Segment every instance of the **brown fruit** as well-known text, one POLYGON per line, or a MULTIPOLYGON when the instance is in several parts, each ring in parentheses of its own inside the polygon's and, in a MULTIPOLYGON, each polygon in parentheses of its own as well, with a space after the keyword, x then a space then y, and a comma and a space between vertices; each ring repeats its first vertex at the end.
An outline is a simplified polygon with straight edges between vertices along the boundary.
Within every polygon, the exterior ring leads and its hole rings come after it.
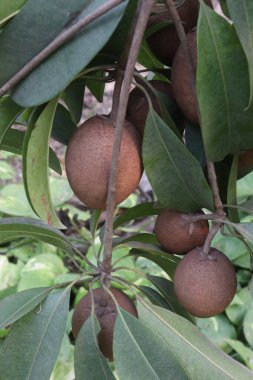
MULTIPOLYGON (((158 30, 151 35, 147 38, 147 42, 150 49, 157 58, 163 63, 168 66, 171 66, 174 57, 180 42, 174 25, 169 25, 158 30)), ((197 25, 198 14, 199 10, 199 0, 186 0, 181 3, 177 9, 179 16, 183 23, 185 30, 187 31, 191 29, 197 25)), ((156 13, 150 16, 148 24, 148 27, 151 27, 162 22, 171 20, 171 15, 166 8, 162 4, 157 4, 157 6, 154 10, 156 13)), ((211 0, 206 0, 206 5, 212 6, 211 0)))
MULTIPOLYGON (((173 61, 171 78, 173 94, 178 104, 186 118, 195 124, 199 124, 197 105, 194 91, 195 87, 195 83, 192 83, 192 77, 184 51, 182 45, 180 45, 173 61)), ((187 33, 187 40, 195 70, 196 70, 197 66, 197 35, 196 30, 187 33)))
MULTIPOLYGON (((95 314, 100 325, 101 330, 98 335, 98 341, 99 347, 104 356, 113 362, 113 334, 115 321, 117 314, 117 309, 113 299, 109 296, 107 299, 107 303, 104 302, 104 298, 105 294, 102 288, 93 289, 94 305, 95 314)), ((73 336, 76 338, 83 324, 89 317, 91 313, 92 303, 92 299, 90 293, 89 293, 81 299, 75 308, 72 318, 72 328, 73 336)), ((132 300, 125 294, 121 291, 116 289, 110 289, 116 299, 120 307, 129 313, 137 317, 138 317, 136 308, 132 300)))
POLYGON ((204 256, 201 248, 196 248, 184 256, 177 266, 174 276, 174 289, 179 302, 189 313, 195 316, 204 318, 216 315, 224 311, 235 295, 237 284, 236 274, 233 266, 227 257, 220 251, 211 247, 209 255, 204 256))
MULTIPOLYGON (((72 137, 68 145, 65 161, 67 178, 73 191, 78 198, 90 208, 105 209, 108 189, 109 175, 111 164, 112 151, 114 135, 115 130, 112 122, 106 117, 100 116, 96 116, 89 119, 79 127, 72 137)), ((116 204, 120 203, 130 195, 138 185, 142 174, 141 145, 140 136, 134 127, 126 120, 124 127, 118 165, 118 173, 116 187, 116 204)))
POLYGON ((209 226, 207 220, 201 220, 193 221, 192 218, 194 216, 203 215, 203 212, 195 213, 184 213, 174 210, 168 209, 164 209, 156 219, 155 228, 155 233, 158 240, 163 248, 167 251, 171 253, 180 254, 185 254, 196 247, 201 247, 204 243, 206 238, 209 231, 209 226))
MULTIPOLYGON (((147 99, 144 93, 139 88, 135 87, 130 93, 129 98, 127 112, 127 119, 132 123, 143 137, 146 120, 149 111, 149 107, 147 99)), ((154 89, 160 92, 166 96, 166 105, 168 102, 168 110, 179 129, 182 128, 182 120, 181 113, 178 108, 175 101, 173 99, 172 91, 170 83, 156 80, 152 80, 148 82, 151 84, 154 89)), ((147 87, 145 87, 151 99, 152 104, 155 111, 157 113, 161 116, 161 112, 159 104, 153 92, 147 87)))

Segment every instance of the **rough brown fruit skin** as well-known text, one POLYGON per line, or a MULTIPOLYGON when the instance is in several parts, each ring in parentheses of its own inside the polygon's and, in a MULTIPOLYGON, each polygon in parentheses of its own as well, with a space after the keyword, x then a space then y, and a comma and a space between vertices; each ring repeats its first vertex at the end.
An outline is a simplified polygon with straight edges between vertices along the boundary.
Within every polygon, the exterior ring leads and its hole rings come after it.
MULTIPOLYGON (((135 87, 130 93, 129 98, 126 118, 132 123, 142 136, 144 135, 144 130, 147 117, 149 111, 149 107, 147 99, 144 93, 139 88, 135 87)), ((172 84, 157 80, 152 80, 148 83, 156 90, 162 93, 167 96, 168 102, 170 105, 170 111, 171 116, 181 131, 183 126, 182 116, 173 98, 171 86, 172 84)), ((150 97, 155 112, 161 116, 161 113, 159 105, 153 92, 147 87, 146 89, 150 97)))
MULTIPOLYGON (((180 43, 176 30, 174 25, 169 25, 155 32, 147 38, 147 42, 150 49, 155 56, 163 63, 168 66, 171 66, 173 59, 178 48, 180 43)), ((197 25, 198 14, 199 10, 199 0, 187 0, 181 5, 177 9, 179 16, 183 23, 185 30, 187 31, 191 29, 197 25)), ((164 12, 156 14, 150 16, 148 26, 149 27, 162 22, 171 20, 171 15, 166 9, 164 12)), ((210 0, 205 0, 206 4, 212 7, 212 4, 210 0)))
MULTIPOLYGON (((115 130, 112 123, 107 117, 96 116, 89 119, 79 127, 72 137, 68 145, 65 158, 66 174, 71 187, 76 196, 85 204, 90 208, 105 209, 107 195, 114 134, 115 130)), ((140 136, 134 127, 126 120, 123 130, 122 141, 118 166, 118 174, 116 186, 116 204, 120 203, 130 195, 138 185, 142 174, 141 145, 140 136)))
MULTIPOLYGON (((100 324, 101 330, 98 335, 98 339, 99 347, 104 356, 113 362, 113 354, 112 350, 113 344, 113 333, 115 321, 117 314, 117 309, 113 300, 109 295, 107 303, 105 306, 103 303, 104 289, 98 288, 93 290, 95 313, 100 324)), ((72 330, 74 338, 76 338, 82 326, 90 315, 91 311, 92 303, 90 294, 89 293, 81 299, 75 308, 72 318, 72 330)), ((116 289, 110 289, 117 301, 119 306, 134 316, 138 317, 136 308, 132 300, 125 294, 121 291, 116 289)))
MULTIPOLYGON (((182 45, 180 45, 173 61, 171 78, 173 94, 179 106, 186 118, 196 124, 199 124, 197 105, 194 92, 195 82, 192 86, 192 76, 188 66, 187 62, 182 45)), ((196 30, 187 33, 187 40, 195 70, 196 72, 197 66, 197 37, 196 30)))
POLYGON ((201 248, 196 248, 185 255, 178 265, 174 275, 174 289, 179 302, 191 315, 198 317, 210 317, 218 314, 224 311, 235 295, 237 285, 236 274, 233 266, 227 257, 219 250, 211 248, 208 256, 203 256, 201 248))
POLYGON ((191 220, 191 216, 203 215, 203 212, 195 213, 184 213, 174 210, 168 209, 164 209, 156 219, 155 228, 155 233, 158 240, 161 245, 164 249, 170 253, 185 254, 196 247, 202 247, 209 231, 209 226, 207 220, 199 220, 194 222, 191 220))

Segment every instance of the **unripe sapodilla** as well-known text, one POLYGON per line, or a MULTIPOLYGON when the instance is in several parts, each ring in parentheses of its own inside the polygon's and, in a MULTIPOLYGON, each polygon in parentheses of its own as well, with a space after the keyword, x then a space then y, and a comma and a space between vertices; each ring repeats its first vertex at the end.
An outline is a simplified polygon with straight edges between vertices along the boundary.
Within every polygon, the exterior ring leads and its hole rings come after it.
MULTIPOLYGON (((82 124, 73 135, 68 145, 65 160, 67 178, 74 193, 80 200, 90 208, 105 209, 107 196, 113 144, 115 128, 109 118, 104 116, 94 116, 82 124)), ((119 156, 118 169, 118 173, 116 185, 116 204, 118 204, 128 197, 135 189, 138 185, 142 174, 141 145, 140 136, 134 127, 126 120, 123 130, 121 147, 119 156)))
POLYGON ((201 247, 204 243, 206 238, 209 231, 209 226, 207 220, 193 220, 192 217, 203 216, 203 212, 193 213, 183 213, 175 210, 169 209, 164 209, 156 219, 155 228, 155 232, 157 239, 163 248, 167 251, 171 253, 184 254, 188 252, 196 247, 201 247))
MULTIPOLYGON (((117 308, 112 298, 108 294, 107 303, 104 302, 104 298, 105 294, 102 288, 93 289, 94 305, 94 311, 100 325, 101 330, 98 335, 98 339, 99 347, 104 356, 113 362, 113 334, 115 322, 117 314, 117 308)), ((81 299, 75 308, 72 318, 72 331, 75 338, 76 338, 83 324, 90 317, 92 306, 92 299, 90 293, 89 293, 81 299)), ((129 313, 137 317, 138 317, 136 308, 132 300, 120 290, 110 288, 120 307, 129 313)))
POLYGON ((224 311, 235 295, 237 284, 235 269, 227 257, 220 251, 214 248, 210 248, 209 255, 204 255, 201 248, 196 248, 184 256, 177 266, 174 276, 174 289, 179 302, 188 312, 194 316, 204 318, 216 315, 224 311))
MULTIPOLYGON (((195 95, 195 88, 196 84, 192 80, 192 76, 191 72, 189 68, 188 61, 186 56, 182 45, 180 45, 173 61, 171 78, 173 94, 180 108, 187 119, 196 124, 199 124, 198 113, 197 105, 195 95)), ((197 67, 197 35, 196 30, 187 33, 187 40, 193 63, 195 71, 197 67)))

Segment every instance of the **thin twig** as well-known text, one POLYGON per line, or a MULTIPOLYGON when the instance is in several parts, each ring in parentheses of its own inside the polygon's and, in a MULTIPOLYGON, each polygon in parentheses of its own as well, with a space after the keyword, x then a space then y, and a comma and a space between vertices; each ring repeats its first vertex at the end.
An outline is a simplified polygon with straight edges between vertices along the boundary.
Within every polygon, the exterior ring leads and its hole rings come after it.
POLYGON ((113 226, 113 222, 115 207, 116 177, 117 179, 118 159, 120 150, 121 140, 129 95, 133 75, 138 54, 150 13, 155 2, 155 0, 143 0, 141 4, 136 27, 130 49, 121 89, 117 111, 117 115, 115 125, 115 131, 113 148, 112 159, 112 164, 110 172, 109 185, 107 201, 106 220, 105 224, 104 247, 102 268, 104 272, 109 274, 111 272, 112 250, 113 226))
POLYGON ((86 26, 107 12, 126 0, 108 0, 107 2, 93 12, 88 15, 60 33, 50 44, 32 59, 6 83, 0 88, 0 97, 9 91, 26 76, 36 67, 50 55, 65 43, 86 26))

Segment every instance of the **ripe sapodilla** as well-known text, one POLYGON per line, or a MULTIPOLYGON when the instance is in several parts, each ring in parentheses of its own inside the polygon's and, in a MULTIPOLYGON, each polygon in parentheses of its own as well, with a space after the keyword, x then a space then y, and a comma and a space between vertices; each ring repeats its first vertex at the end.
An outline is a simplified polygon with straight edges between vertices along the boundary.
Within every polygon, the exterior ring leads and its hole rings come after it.
MULTIPOLYGON (((104 300, 105 293, 102 288, 93 289, 94 305, 94 311, 100 325, 101 330, 98 335, 98 341, 99 347, 104 356, 113 362, 113 336, 114 326, 117 314, 117 308, 112 298, 109 295, 105 304, 104 300)), ((83 324, 90 317, 92 306, 92 299, 90 293, 89 293, 81 299, 75 308, 72 318, 72 331, 75 338, 76 338, 83 324)), ((111 288, 110 289, 117 301, 120 307, 129 313, 137 317, 138 317, 136 308, 132 300, 125 294, 119 290, 111 288)))
POLYGON ((233 266, 227 257, 220 251, 214 248, 210 248, 209 255, 204 255, 201 248, 196 248, 184 256, 177 266, 174 276, 174 289, 179 302, 188 312, 194 316, 204 318, 216 315, 224 311, 235 295, 237 284, 236 274, 233 266))
MULTIPOLYGON (((140 133, 143 137, 147 117, 149 110, 148 100, 143 92, 137 86, 130 92, 127 111, 127 118, 135 127, 140 133)), ((175 122, 179 129, 182 129, 182 115, 173 97, 172 93, 171 84, 167 82, 156 80, 152 80, 147 82, 156 90, 166 97, 166 104, 168 104, 168 110, 172 118, 175 122)), ((147 85, 146 89, 149 95, 155 112, 161 116, 161 112, 159 104, 156 97, 147 85)))
MULTIPOLYGON (((115 129, 112 122, 108 117, 102 116, 94 116, 82 124, 73 135, 68 145, 65 160, 67 178, 74 193, 80 200, 90 208, 105 209, 108 189, 109 177, 110 172, 114 134, 115 129)), ((116 204, 118 204, 128 197, 135 189, 138 185, 142 174, 141 145, 140 136, 134 127, 126 120, 123 130, 122 139, 118 165, 118 173, 116 185, 116 204)))
POLYGON ((167 251, 171 253, 180 254, 185 254, 196 247, 201 247, 204 243, 206 238, 209 231, 209 226, 207 220, 193 220, 192 217, 201 216, 203 215, 203 212, 193 213, 184 213, 174 210, 168 209, 164 209, 156 219, 155 228, 155 233, 158 240, 163 248, 167 251))
MULTIPOLYGON (((192 77, 191 72, 189 68, 188 62, 185 56, 185 53, 182 45, 180 45, 173 61, 171 78, 173 94, 180 108, 187 119, 196 124, 199 124, 198 113, 197 105, 195 95, 195 88, 196 84, 192 82, 192 77)), ((187 40, 195 70, 196 70, 197 66, 197 34, 195 29, 187 34, 187 40)))

